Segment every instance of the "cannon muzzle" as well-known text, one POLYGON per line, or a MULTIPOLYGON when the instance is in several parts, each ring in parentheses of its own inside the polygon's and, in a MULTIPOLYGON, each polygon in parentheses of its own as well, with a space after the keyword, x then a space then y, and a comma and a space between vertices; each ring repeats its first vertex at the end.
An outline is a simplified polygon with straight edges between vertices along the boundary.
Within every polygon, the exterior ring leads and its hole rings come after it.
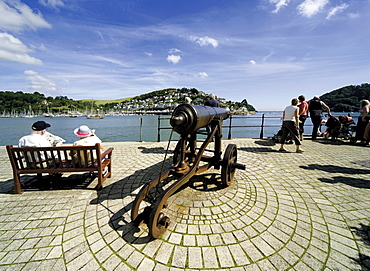
POLYGON ((230 111, 228 108, 218 107, 213 107, 197 105, 187 104, 182 104, 175 108, 175 109, 170 120, 171 125, 177 133, 182 134, 189 134, 194 132, 200 128, 207 126, 214 119, 224 120, 229 117, 230 111))

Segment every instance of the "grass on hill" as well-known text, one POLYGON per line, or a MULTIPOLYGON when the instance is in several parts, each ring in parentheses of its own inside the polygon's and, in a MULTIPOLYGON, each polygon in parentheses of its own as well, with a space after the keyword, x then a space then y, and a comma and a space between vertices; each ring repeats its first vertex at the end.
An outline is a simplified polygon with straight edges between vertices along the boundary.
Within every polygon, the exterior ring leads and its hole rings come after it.
POLYGON ((99 106, 100 105, 104 105, 110 103, 118 103, 130 100, 133 98, 123 98, 123 99, 107 100, 92 100, 94 99, 79 100, 82 102, 95 102, 95 104, 99 106))

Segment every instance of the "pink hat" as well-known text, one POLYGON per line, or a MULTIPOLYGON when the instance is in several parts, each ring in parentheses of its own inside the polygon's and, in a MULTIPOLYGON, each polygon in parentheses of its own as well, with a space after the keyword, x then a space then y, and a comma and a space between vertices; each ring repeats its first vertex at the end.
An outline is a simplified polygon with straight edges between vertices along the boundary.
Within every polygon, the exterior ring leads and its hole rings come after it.
POLYGON ((94 130, 90 130, 89 126, 83 125, 78 128, 77 127, 74 131, 74 134, 80 137, 86 137, 91 135, 96 131, 94 130))

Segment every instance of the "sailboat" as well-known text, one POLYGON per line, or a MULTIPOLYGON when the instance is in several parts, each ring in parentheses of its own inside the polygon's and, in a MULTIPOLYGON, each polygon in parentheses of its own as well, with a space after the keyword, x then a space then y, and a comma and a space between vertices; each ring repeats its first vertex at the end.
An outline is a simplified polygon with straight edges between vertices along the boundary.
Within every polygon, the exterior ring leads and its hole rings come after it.
POLYGON ((87 119, 103 119, 104 117, 103 115, 98 113, 94 113, 94 108, 93 110, 94 103, 92 102, 91 110, 90 114, 87 115, 87 119))
POLYGON ((31 105, 29 105, 29 110, 22 116, 25 118, 31 118, 35 117, 34 113, 31 107, 31 105))
POLYGON ((50 117, 51 118, 55 116, 51 113, 50 112, 49 106, 47 106, 47 113, 44 113, 43 116, 46 117, 50 117))

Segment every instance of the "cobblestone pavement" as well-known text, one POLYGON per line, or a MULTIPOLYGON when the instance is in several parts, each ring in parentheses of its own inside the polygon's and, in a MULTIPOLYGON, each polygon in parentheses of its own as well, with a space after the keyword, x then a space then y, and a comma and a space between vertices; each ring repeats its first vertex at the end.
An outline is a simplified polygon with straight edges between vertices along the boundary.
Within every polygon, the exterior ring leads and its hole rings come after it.
MULTIPOLYGON (((246 171, 237 170, 234 182, 226 188, 220 185, 220 171, 212 169, 191 179, 187 186, 170 197, 168 208, 163 211, 171 218, 171 225, 160 238, 154 240, 148 237, 148 230, 145 224, 135 228, 130 218, 130 210, 136 194, 144 183, 160 174, 168 142, 151 143, 143 142, 104 143, 106 147, 114 147, 113 178, 107 180, 102 191, 97 192, 93 189, 97 179, 91 180, 85 175, 72 174, 52 183, 46 176, 43 183, 26 182, 23 195, 13 194, 12 172, 4 146, 0 151, 0 270, 198 270, 369 270, 370 264, 369 219, 370 209, 370 184, 369 147, 354 146, 341 142, 304 140, 302 148, 307 151, 301 154, 295 153, 293 144, 285 147, 292 152, 282 153, 277 151, 279 147, 267 140, 253 139, 223 140, 223 150, 230 142, 238 145, 238 162, 246 164, 246 171)), ((173 155, 167 155, 165 167, 169 165, 173 155)), ((176 142, 171 142, 170 149, 174 149, 176 142)))

